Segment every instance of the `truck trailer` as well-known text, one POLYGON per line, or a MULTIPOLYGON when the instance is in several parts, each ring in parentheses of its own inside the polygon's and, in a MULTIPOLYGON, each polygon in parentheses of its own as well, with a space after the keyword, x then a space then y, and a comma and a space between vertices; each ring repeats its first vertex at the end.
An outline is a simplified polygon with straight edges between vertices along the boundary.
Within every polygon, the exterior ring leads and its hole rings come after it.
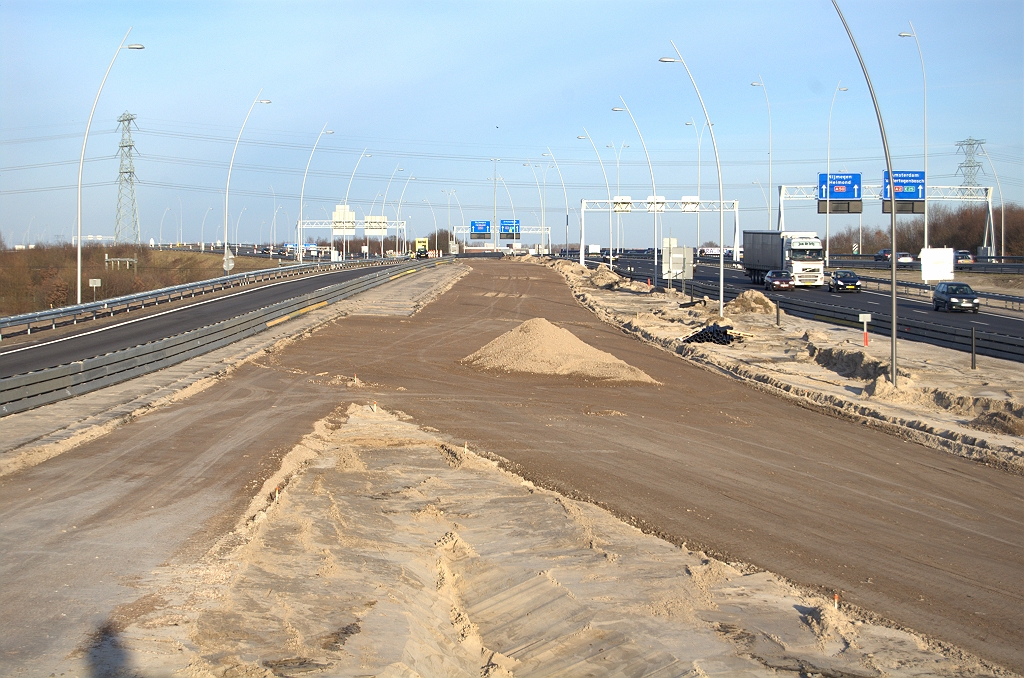
POLYGON ((778 231, 743 231, 743 265, 747 276, 756 284, 764 283, 765 274, 770 270, 785 270, 790 272, 797 286, 821 286, 825 285, 823 266, 823 251, 821 242, 817 232, 778 231))

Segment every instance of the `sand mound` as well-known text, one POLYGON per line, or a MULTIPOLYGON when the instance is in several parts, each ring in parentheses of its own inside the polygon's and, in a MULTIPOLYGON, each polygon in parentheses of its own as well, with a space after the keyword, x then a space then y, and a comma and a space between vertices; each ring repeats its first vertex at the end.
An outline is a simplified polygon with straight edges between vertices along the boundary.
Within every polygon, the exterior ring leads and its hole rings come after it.
POLYGON ((590 280, 593 285, 598 287, 607 288, 611 287, 623 281, 623 279, 612 271, 604 264, 600 264, 590 276, 590 280))
POLYGON ((534 318, 523 323, 516 328, 498 337, 464 359, 463 363, 481 369, 553 375, 573 375, 609 381, 628 382, 658 383, 642 371, 629 365, 608 353, 591 347, 566 330, 555 326, 543 318, 534 318))
POLYGON ((746 290, 739 295, 733 300, 726 304, 724 308, 727 314, 731 314, 736 315, 746 313, 775 314, 775 304, 760 292, 756 290, 746 290))
MULTIPOLYGON (((871 380, 888 373, 888 364, 881 361, 858 349, 830 348, 819 348, 811 343, 810 352, 816 363, 844 377, 871 380)), ((903 374, 903 370, 899 371, 903 374)))
POLYGON ((973 421, 967 422, 967 426, 982 431, 1005 434, 1016 436, 1024 436, 1024 419, 1018 417, 1006 412, 988 412, 976 417, 973 421))

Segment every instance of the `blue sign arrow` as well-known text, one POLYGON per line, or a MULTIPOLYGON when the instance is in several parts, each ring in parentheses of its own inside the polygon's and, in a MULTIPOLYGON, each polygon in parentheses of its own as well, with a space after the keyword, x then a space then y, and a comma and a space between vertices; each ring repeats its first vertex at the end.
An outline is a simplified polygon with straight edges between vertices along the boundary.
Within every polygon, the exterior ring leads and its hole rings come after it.
POLYGON ((491 231, 491 224, 490 220, 484 220, 480 221, 471 221, 471 233, 485 233, 489 234, 491 231))
POLYGON ((499 233, 520 233, 520 221, 517 219, 513 220, 507 219, 503 219, 499 221, 499 233))
POLYGON ((818 200, 862 200, 862 173, 834 173, 828 174, 820 173, 818 184, 818 200))
MULTIPOLYGON (((893 183, 896 200, 925 200, 926 175, 924 171, 893 171, 894 178, 893 183)), ((888 171, 886 169, 883 173, 883 200, 890 200, 890 184, 888 171)))

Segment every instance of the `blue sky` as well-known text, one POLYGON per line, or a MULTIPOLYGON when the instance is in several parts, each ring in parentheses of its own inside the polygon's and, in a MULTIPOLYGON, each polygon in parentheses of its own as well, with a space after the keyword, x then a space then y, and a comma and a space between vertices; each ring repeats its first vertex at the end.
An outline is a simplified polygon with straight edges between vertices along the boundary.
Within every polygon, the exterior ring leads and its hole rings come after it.
MULTIPOLYGON (((241 240, 267 239, 277 197, 279 241, 297 217, 302 174, 317 134, 325 123, 336 133, 321 139, 306 184, 306 218, 321 218, 342 200, 354 164, 364 146, 371 155, 360 164, 349 201, 360 217, 380 202, 393 170, 402 167, 388 193, 389 217, 409 176, 402 214, 419 235, 433 228, 429 199, 442 226, 448 223, 447 191, 454 190, 468 220, 489 218, 492 210, 491 158, 499 156, 498 217, 511 218, 508 193, 523 224, 538 223, 541 204, 529 160, 543 182, 547 147, 559 161, 571 206, 607 195, 591 144, 577 139, 586 126, 601 152, 615 192, 615 154, 605 146, 625 144, 620 164, 621 193, 641 199, 651 194, 647 162, 629 117, 611 110, 623 96, 645 137, 660 194, 670 198, 697 194, 696 135, 684 122, 704 118, 682 66, 657 62, 676 42, 693 73, 716 129, 727 199, 740 200, 742 228, 763 228, 768 221, 758 181, 768 190, 768 121, 763 90, 749 84, 763 78, 771 101, 774 184, 813 184, 825 165, 829 106, 838 80, 850 90, 839 93, 832 115, 832 171, 860 171, 868 183, 879 183, 884 165, 875 114, 857 60, 831 2, 547 2, 377 3, 259 2, 13 2, 0 4, 0 225, 7 244, 70 238, 75 222, 75 186, 82 135, 98 84, 126 29, 146 50, 120 52, 100 99, 88 144, 83 201, 83 232, 112 235, 117 196, 116 119, 125 109, 138 116, 136 172, 143 238, 171 238, 179 221, 186 240, 198 240, 204 214, 207 240, 223 225, 223 190, 234 137, 257 91, 274 103, 254 109, 238 151, 231 187, 231 229, 237 221, 241 240)), ((1024 10, 1020 1, 841 2, 872 75, 897 169, 923 168, 921 68, 914 40, 896 37, 914 21, 928 71, 929 183, 958 186, 956 142, 971 136, 987 140, 981 184, 993 185, 993 161, 1007 201, 1024 202, 1024 10)), ((564 238, 565 205, 558 174, 547 170, 546 213, 557 243, 564 238)), ((808 202, 787 210, 787 227, 824 231, 824 221, 808 202)), ((717 197, 713 150, 706 134, 702 146, 701 197, 717 197)), ((626 220, 626 244, 648 247, 652 237, 647 215, 630 215, 626 220)), ((693 215, 666 216, 666 227, 690 245, 696 238, 693 215)), ((864 225, 883 224, 879 205, 865 205, 864 225)), ((833 229, 856 220, 833 217, 833 229)), ((453 223, 462 221, 453 201, 453 223)))

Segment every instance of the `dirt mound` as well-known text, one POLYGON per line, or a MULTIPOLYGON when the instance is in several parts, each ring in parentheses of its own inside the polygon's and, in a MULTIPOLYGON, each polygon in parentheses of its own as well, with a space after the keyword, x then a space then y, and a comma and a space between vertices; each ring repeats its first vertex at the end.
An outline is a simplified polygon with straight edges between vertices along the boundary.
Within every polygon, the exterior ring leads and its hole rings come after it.
POLYGON ((605 264, 600 264, 590 276, 591 283, 595 286, 605 288, 609 288, 622 282, 622 278, 613 272, 605 264))
POLYGON ((747 290, 725 305, 724 309, 727 314, 735 315, 747 313, 768 314, 775 314, 775 304, 760 292, 756 290, 747 290))
POLYGON ((888 373, 888 364, 881 361, 858 349, 830 348, 819 348, 812 344, 809 348, 812 357, 817 364, 844 377, 871 380, 888 373))
POLYGON ((628 382, 658 383, 648 375, 607 353, 590 346, 568 331, 552 324, 543 318, 534 318, 496 338, 477 351, 463 359, 463 363, 480 369, 552 375, 572 375, 609 381, 628 382))
POLYGON ((989 432, 1019 436, 1024 436, 1024 419, 1009 413, 996 411, 982 414, 966 424, 968 426, 975 429, 989 432))

